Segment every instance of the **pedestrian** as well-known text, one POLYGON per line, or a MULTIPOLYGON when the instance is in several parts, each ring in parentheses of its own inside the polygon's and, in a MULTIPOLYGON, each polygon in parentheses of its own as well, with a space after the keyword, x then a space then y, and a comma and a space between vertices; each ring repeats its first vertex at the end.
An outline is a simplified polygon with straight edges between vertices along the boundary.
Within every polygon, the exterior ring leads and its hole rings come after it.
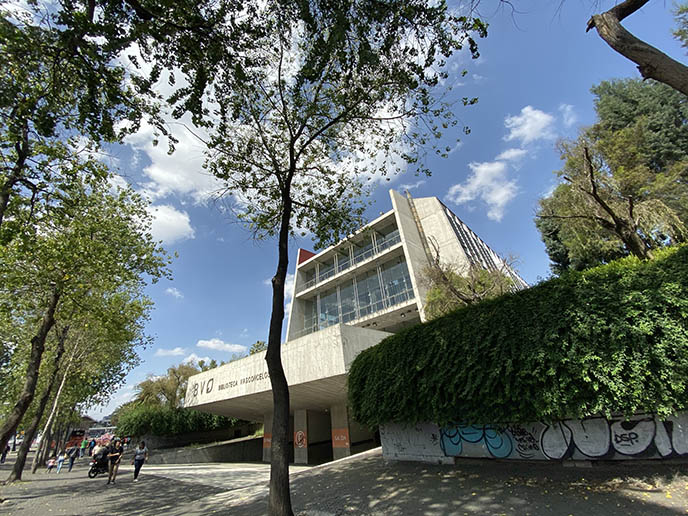
POLYGON ((119 438, 115 438, 113 442, 110 446, 108 450, 109 466, 109 475, 107 484, 114 484, 116 479, 117 474, 119 465, 124 451, 123 447, 119 438))
POLYGON ((96 445, 96 441, 94 437, 90 442, 89 445, 89 456, 91 456, 94 448, 96 445))
POLYGON ((148 450, 146 446, 144 441, 140 441, 139 446, 135 450, 133 460, 132 458, 132 463, 134 466, 134 482, 138 482, 138 476, 142 466, 144 462, 148 460, 148 450))
POLYGON ((86 448, 88 447, 89 443, 88 439, 85 436, 81 443, 81 445, 79 451, 79 458, 83 458, 86 452, 86 448))
POLYGON ((57 462, 56 460, 56 456, 54 455, 48 460, 46 473, 50 473, 51 470, 55 467, 57 462))
POLYGON ((10 452, 11 448, 8 442, 0 457, 0 464, 2 464, 6 461, 6 457, 9 452, 10 452))
POLYGON ((64 461, 66 457, 66 453, 62 452, 58 454, 57 461, 57 468, 56 473, 59 474, 63 465, 64 461))
POLYGON ((69 459, 69 467, 68 472, 71 472, 75 461, 77 457, 78 457, 80 452, 78 448, 74 445, 67 450, 67 455, 69 459))

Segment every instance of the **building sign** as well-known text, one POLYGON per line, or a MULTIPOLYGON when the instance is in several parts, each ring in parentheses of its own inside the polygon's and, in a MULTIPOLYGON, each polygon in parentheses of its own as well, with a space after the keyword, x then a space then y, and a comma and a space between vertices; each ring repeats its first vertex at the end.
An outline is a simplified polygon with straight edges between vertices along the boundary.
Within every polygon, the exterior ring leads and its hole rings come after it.
POLYGON ((350 448, 349 432, 347 428, 341 428, 339 429, 332 429, 332 444, 333 448, 350 448))
POLYGON ((301 430, 298 431, 294 433, 294 443, 297 448, 306 448, 307 446, 307 436, 305 432, 301 430))
POLYGON ((192 394, 195 399, 200 395, 204 395, 211 394, 216 386, 218 391, 223 391, 232 389, 240 385, 244 385, 269 379, 269 373, 265 371, 260 373, 245 376, 238 379, 229 380, 222 383, 216 383, 215 378, 211 378, 193 383, 192 388, 192 394))

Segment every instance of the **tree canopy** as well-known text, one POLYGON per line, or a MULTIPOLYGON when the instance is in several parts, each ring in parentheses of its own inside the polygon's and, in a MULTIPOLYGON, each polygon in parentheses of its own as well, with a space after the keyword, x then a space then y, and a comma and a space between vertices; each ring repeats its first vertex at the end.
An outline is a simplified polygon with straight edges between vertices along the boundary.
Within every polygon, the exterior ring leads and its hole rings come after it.
POLYGON ((596 124, 583 130, 577 140, 560 142, 559 147, 565 167, 557 173, 562 180, 550 196, 541 199, 536 220, 551 259, 553 270, 558 273, 570 268, 579 270, 629 254, 648 258, 656 248, 685 240, 688 200, 688 98, 659 83, 634 80, 605 81, 593 89, 598 120, 596 124))

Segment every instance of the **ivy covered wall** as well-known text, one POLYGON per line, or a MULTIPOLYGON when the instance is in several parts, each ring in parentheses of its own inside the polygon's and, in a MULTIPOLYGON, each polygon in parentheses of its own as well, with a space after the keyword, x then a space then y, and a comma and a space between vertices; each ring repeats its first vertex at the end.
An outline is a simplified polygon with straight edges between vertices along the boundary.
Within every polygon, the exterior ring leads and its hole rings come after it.
POLYGON ((388 423, 413 424, 430 421, 444 428, 454 424, 516 424, 536 421, 547 423, 595 416, 614 417, 645 413, 664 418, 686 409, 688 389, 688 245, 657 252, 655 260, 643 262, 631 257, 589 270, 564 275, 522 291, 462 309, 436 320, 410 328, 361 353, 353 363, 349 377, 349 397, 353 418, 371 428, 388 423))

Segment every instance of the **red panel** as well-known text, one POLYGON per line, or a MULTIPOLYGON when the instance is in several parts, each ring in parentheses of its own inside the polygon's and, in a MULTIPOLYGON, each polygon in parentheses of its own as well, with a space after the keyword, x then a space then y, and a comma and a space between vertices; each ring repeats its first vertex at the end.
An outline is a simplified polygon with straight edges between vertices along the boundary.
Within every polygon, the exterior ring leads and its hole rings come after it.
POLYGON ((298 249, 297 261, 299 265, 312 257, 316 255, 316 253, 303 249, 298 249))

